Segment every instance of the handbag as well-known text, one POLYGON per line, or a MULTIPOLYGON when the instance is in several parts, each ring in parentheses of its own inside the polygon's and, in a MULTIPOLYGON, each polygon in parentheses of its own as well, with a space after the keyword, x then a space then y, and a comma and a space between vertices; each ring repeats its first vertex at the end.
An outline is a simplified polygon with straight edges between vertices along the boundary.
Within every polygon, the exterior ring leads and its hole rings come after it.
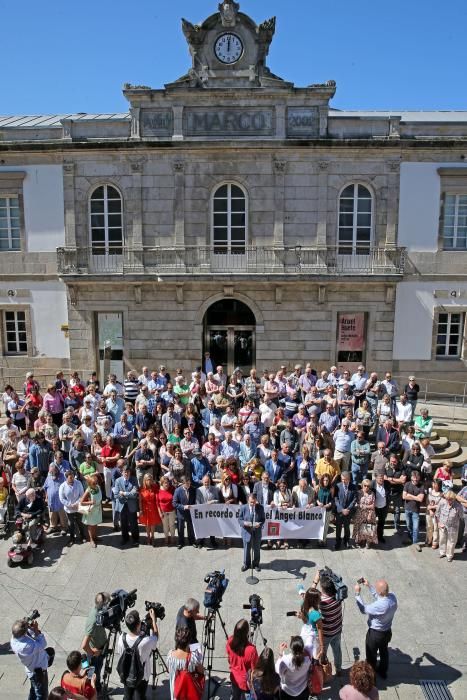
POLYGON ((329 661, 327 657, 323 657, 322 662, 321 660, 321 665, 323 673, 323 679, 324 683, 327 683, 332 677, 332 665, 330 661, 329 661))
POLYGON ((310 668, 308 679, 308 689, 310 695, 319 695, 322 691, 324 682, 324 678, 323 669, 319 661, 312 660, 312 664, 310 668))
POLYGON ((364 523, 362 528, 362 532, 369 537, 373 537, 375 535, 376 531, 376 525, 371 523, 364 523))
POLYGON ((86 515, 90 513, 92 506, 92 504, 81 504, 81 502, 78 506, 77 512, 81 514, 86 515))
POLYGON ((195 671, 193 672, 188 671, 188 669, 191 657, 191 651, 187 656, 185 668, 177 673, 174 684, 174 698, 177 700, 200 700, 204 691, 205 685, 205 676, 195 671))

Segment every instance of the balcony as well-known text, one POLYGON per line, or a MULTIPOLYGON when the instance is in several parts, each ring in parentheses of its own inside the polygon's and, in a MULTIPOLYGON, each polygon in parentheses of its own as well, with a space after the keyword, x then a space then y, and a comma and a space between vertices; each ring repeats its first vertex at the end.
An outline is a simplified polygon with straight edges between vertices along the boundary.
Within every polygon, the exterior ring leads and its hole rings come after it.
POLYGON ((99 249, 89 247, 71 248, 62 247, 57 249, 59 275, 63 277, 92 276, 156 276, 254 275, 298 276, 302 275, 325 276, 403 276, 406 254, 406 248, 369 248, 362 254, 342 254, 342 249, 330 247, 245 247, 230 249, 218 246, 154 247, 145 246, 140 248, 122 247, 99 249))

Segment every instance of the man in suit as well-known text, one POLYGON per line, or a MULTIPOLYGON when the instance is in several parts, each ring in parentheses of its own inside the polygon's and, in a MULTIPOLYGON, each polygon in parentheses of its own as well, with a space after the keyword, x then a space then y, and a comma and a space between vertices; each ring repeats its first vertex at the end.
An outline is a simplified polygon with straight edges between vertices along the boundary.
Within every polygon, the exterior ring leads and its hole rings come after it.
POLYGON ((275 486, 276 484, 281 478, 285 471, 285 465, 279 462, 278 457, 279 454, 277 449, 273 449, 271 452, 271 458, 267 460, 265 466, 265 470, 268 474, 272 485, 275 486))
POLYGON ((173 498, 173 505, 176 511, 178 535, 178 549, 182 549, 185 544, 185 524, 187 527, 189 544, 195 548, 199 545, 196 544, 191 516, 190 507, 196 503, 196 489, 192 486, 190 477, 186 477, 181 481, 181 485, 175 490, 173 498))
POLYGON ((120 523, 122 535, 122 546, 128 543, 130 531, 134 546, 139 546, 139 536, 138 515, 139 503, 138 486, 136 478, 131 475, 131 471, 129 466, 125 465, 122 472, 122 476, 116 480, 112 490, 115 501, 115 512, 119 514, 120 523))
POLYGON ((377 522, 377 535, 379 543, 385 543, 384 534, 384 528, 389 506, 391 495, 391 485, 382 472, 376 474, 375 478, 372 483, 372 489, 375 494, 375 507, 377 522))
POLYGON ((376 436, 376 443, 383 442, 388 453, 397 454, 400 450, 400 438, 399 433, 393 426, 392 420, 388 419, 384 423, 384 425, 379 427, 376 436))
POLYGON ((242 506, 240 510, 239 519, 243 543, 243 550, 244 554, 242 572, 250 568, 252 563, 257 572, 261 571, 260 564, 260 550, 262 534, 262 529, 265 522, 265 512, 263 506, 258 504, 255 494, 252 492, 249 496, 248 503, 242 506))
POLYGON ((263 507, 271 504, 274 500, 274 486, 270 482, 270 477, 268 471, 263 471, 261 476, 261 480, 254 484, 253 493, 256 498, 258 503, 263 507))
MULTIPOLYGON (((220 499, 220 496, 218 487, 212 485, 211 475, 207 474, 202 477, 202 484, 196 491, 196 504, 209 504, 218 503, 220 499)), ((217 543, 214 536, 210 536, 210 543, 213 548, 217 548, 217 543)), ((199 547, 203 546, 203 541, 201 540, 197 542, 199 547)))
POLYGON ((221 419, 221 413, 216 407, 213 399, 209 399, 206 407, 201 412, 202 425, 204 429, 204 433, 206 438, 208 436, 210 427, 214 424, 216 419, 221 419))
POLYGON ((357 492, 355 485, 351 483, 351 478, 350 473, 345 471, 341 475, 341 482, 336 486, 335 504, 337 512, 336 515, 336 535, 335 550, 339 549, 341 545, 341 539, 342 527, 344 530, 344 547, 350 547, 350 525, 352 516, 356 506, 357 492))

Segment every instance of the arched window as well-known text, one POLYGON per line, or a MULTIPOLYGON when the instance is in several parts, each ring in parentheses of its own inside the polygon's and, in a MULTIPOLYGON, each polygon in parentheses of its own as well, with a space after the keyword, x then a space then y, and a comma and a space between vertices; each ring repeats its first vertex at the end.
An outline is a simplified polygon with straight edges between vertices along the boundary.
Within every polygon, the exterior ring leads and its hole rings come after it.
POLYGON ((363 185, 355 183, 345 187, 340 196, 339 203, 338 248, 338 255, 369 255, 372 240, 373 220, 373 198, 369 189, 363 185))
POLYGON ((91 247, 93 256, 121 256, 123 245, 123 220, 122 216, 123 208, 122 197, 118 190, 114 187, 110 185, 101 185, 94 190, 90 199, 90 227, 91 247))
POLYGON ((247 198, 245 192, 237 184, 229 183, 222 185, 214 192, 212 210, 212 242, 215 255, 245 255, 247 242, 247 198))

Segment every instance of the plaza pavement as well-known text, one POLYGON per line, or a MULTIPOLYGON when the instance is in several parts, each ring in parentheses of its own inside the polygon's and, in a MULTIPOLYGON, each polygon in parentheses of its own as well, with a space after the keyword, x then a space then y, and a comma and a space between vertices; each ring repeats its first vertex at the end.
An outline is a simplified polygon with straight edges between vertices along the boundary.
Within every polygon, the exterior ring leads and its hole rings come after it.
MULTIPOLYGON (((41 612, 40 624, 57 655, 49 676, 51 686, 58 684, 69 651, 80 647, 85 617, 92 606, 95 592, 138 588, 137 610, 144 611, 144 600, 159 601, 166 606, 166 617, 162 623, 160 647, 164 657, 171 647, 176 612, 187 597, 194 596, 202 602, 206 572, 224 568, 230 581, 220 610, 230 632, 238 619, 249 614, 241 608, 252 592, 260 594, 265 608, 262 632, 276 653, 280 642, 299 632, 301 624, 294 618, 287 618, 284 613, 299 606, 295 587, 299 581, 310 584, 317 567, 329 566, 343 577, 349 588, 349 597, 345 604, 343 642, 344 668, 349 668, 356 654, 363 654, 367 620, 358 610, 354 601, 353 584, 362 575, 372 581, 385 576, 399 600, 399 610, 394 621, 388 682, 378 682, 381 700, 418 700, 424 697, 419 685, 419 679, 446 680, 454 700, 467 699, 465 609, 465 556, 458 555, 452 563, 439 559, 436 551, 425 549, 421 554, 401 544, 401 538, 388 527, 385 544, 371 550, 332 550, 333 536, 328 539, 329 548, 314 548, 263 551, 260 584, 248 586, 241 571, 242 551, 239 545, 210 551, 187 547, 181 551, 160 546, 153 549, 141 544, 139 548, 119 549, 119 536, 106 524, 101 527, 101 542, 95 551, 87 544, 66 548, 64 537, 52 537, 47 541, 44 554, 37 553, 34 567, 9 569, 6 563, 7 541, 0 542, 0 700, 22 700, 28 696, 29 685, 18 662, 9 650, 11 622, 36 608, 41 612)), ((225 639, 218 623, 213 675, 225 680, 227 668, 224 652, 225 639)), ((321 696, 324 700, 336 698, 346 677, 334 680, 321 696)), ((164 700, 169 697, 167 676, 162 676, 154 697, 164 700)), ((115 687, 114 698, 122 695, 115 672, 110 685, 115 687)), ((217 693, 222 699, 229 698, 229 688, 224 682, 217 693)), ((200 637, 202 623, 197 622, 200 637)))

